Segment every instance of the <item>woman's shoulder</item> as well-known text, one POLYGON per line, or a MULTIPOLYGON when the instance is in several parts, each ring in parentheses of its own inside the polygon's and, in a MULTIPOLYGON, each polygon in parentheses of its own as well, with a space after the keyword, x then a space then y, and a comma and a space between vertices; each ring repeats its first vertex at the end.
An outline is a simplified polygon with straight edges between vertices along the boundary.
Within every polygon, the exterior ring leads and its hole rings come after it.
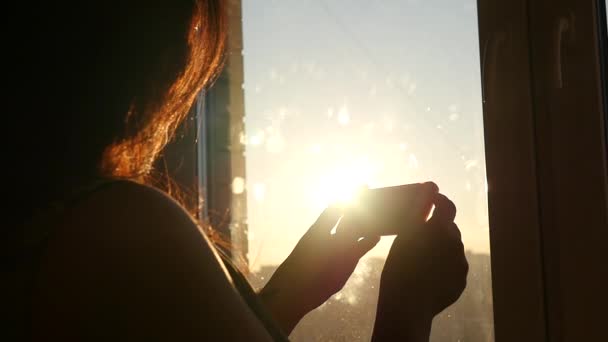
POLYGON ((130 181, 119 180, 107 182, 95 188, 71 203, 69 208, 65 211, 62 224, 56 233, 57 237, 65 242, 75 240, 91 244, 106 243, 117 246, 122 244, 140 245, 149 240, 167 239, 176 240, 187 236, 189 241, 196 240, 198 244, 205 242, 204 236, 191 216, 182 206, 165 193, 155 188, 130 181))
MULTIPOLYGON (((183 207, 164 192, 153 187, 128 180, 105 180, 96 183, 87 190, 83 191, 84 195, 76 196, 76 200, 73 208, 72 213, 76 215, 82 214, 87 215, 97 211, 108 212, 110 211, 118 213, 128 211, 131 215, 122 217, 122 219, 142 219, 150 216, 138 216, 139 210, 162 209, 164 215, 168 212, 178 215, 188 215, 183 207)), ((148 214, 155 215, 154 211, 148 214)))
POLYGON ((48 253, 53 253, 57 248, 63 254, 78 255, 82 258, 94 258, 100 255, 107 261, 118 258, 115 262, 125 264, 124 258, 133 259, 145 258, 152 259, 160 257, 161 250, 157 247, 165 246, 166 253, 178 254, 185 250, 207 251, 213 263, 218 262, 213 248, 189 213, 178 203, 165 193, 155 188, 130 181, 113 181, 98 187, 71 205, 65 212, 62 222, 49 240, 48 253))
POLYGON ((166 194, 153 188, 130 182, 117 182, 101 188, 77 203, 66 215, 65 221, 50 240, 43 261, 37 289, 37 322, 40 333, 44 333, 45 322, 52 316, 53 327, 72 321, 75 312, 94 325, 110 325, 109 332, 117 325, 129 323, 128 327, 117 329, 133 338, 171 335, 198 336, 205 333, 220 337, 234 334, 216 325, 217 329, 202 323, 206 320, 212 324, 230 317, 258 331, 257 324, 236 292, 215 250, 187 212, 166 194))

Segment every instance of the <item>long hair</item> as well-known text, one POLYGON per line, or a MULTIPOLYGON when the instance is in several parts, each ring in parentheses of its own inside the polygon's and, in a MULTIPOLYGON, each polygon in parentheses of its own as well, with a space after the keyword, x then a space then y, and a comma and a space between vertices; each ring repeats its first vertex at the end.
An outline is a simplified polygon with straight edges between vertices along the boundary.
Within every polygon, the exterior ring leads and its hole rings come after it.
POLYGON ((14 59, 24 66, 18 78, 11 81, 13 90, 20 98, 16 103, 18 107, 17 128, 22 134, 10 162, 17 167, 12 178, 19 184, 14 199, 17 209, 12 213, 14 217, 27 217, 31 212, 89 180, 100 177, 128 179, 145 183, 155 160, 185 117, 198 92, 214 80, 222 66, 226 35, 225 7, 222 0, 158 0, 110 1, 48 2, 42 6, 34 5, 20 12, 24 23, 12 51, 14 59))

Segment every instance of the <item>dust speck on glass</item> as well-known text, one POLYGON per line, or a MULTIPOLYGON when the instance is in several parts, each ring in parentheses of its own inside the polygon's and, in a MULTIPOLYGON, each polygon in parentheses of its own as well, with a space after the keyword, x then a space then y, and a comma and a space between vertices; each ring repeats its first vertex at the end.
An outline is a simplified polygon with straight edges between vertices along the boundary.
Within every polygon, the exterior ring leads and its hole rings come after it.
MULTIPOLYGON (((285 259, 298 240, 329 202, 349 198, 357 185, 366 184, 375 187, 433 180, 459 207, 457 222, 461 228, 470 266, 468 286, 461 299, 434 321, 431 341, 494 341, 488 222, 476 0, 242 0, 244 59, 245 130, 239 137, 246 150, 246 179, 236 177, 232 183, 233 194, 247 193, 248 257, 253 284, 262 286, 280 262, 285 259)), ((379 277, 391 239, 386 238, 362 261, 344 289, 304 319, 290 337, 295 341, 369 340, 373 324, 379 277)))

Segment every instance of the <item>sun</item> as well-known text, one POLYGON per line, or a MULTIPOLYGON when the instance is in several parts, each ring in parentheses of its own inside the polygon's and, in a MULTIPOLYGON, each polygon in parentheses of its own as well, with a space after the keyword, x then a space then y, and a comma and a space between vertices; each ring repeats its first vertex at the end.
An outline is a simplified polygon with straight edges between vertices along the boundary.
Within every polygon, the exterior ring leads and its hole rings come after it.
POLYGON ((313 199, 315 205, 324 206, 324 207, 335 204, 344 206, 348 206, 356 204, 360 193, 364 188, 368 187, 372 181, 373 171, 373 164, 366 158, 362 157, 351 161, 344 162, 330 169, 319 179, 315 183, 313 187, 315 189, 313 199))

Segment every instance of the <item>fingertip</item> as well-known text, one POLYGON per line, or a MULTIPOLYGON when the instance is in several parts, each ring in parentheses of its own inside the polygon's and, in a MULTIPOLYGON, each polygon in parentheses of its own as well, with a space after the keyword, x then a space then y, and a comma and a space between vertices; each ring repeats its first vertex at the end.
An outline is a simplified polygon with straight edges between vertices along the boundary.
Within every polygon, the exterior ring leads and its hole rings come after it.
POLYGON ((331 205, 326 208, 323 211, 315 223, 315 225, 317 225, 321 224, 321 225, 325 224, 329 221, 330 221, 334 222, 338 220, 342 214, 342 209, 339 207, 335 205, 331 205))
POLYGON ((362 237, 362 240, 360 240, 361 242, 365 241, 370 244, 377 244, 381 240, 381 236, 366 236, 362 237))
POLYGON ((375 236, 373 237, 364 237, 360 239, 357 243, 356 248, 360 257, 362 256, 372 249, 378 244, 380 240, 380 236, 375 236))
POLYGON ((378 244, 380 242, 381 238, 380 236, 378 236, 369 238, 370 239, 370 243, 373 243, 374 246, 378 244))
POLYGON ((327 208, 326 206, 325 212, 330 216, 341 216, 343 213, 345 208, 342 205, 333 203, 335 204, 330 204, 327 208))
POLYGON ((456 216, 457 212, 457 208, 455 204, 446 196, 440 193, 434 195, 433 203, 435 206, 433 213, 433 217, 440 219, 444 222, 453 222, 456 216))
POLYGON ((439 192, 439 188, 437 184, 434 182, 431 181, 423 183, 424 186, 428 188, 430 192, 434 193, 438 193, 439 192))

